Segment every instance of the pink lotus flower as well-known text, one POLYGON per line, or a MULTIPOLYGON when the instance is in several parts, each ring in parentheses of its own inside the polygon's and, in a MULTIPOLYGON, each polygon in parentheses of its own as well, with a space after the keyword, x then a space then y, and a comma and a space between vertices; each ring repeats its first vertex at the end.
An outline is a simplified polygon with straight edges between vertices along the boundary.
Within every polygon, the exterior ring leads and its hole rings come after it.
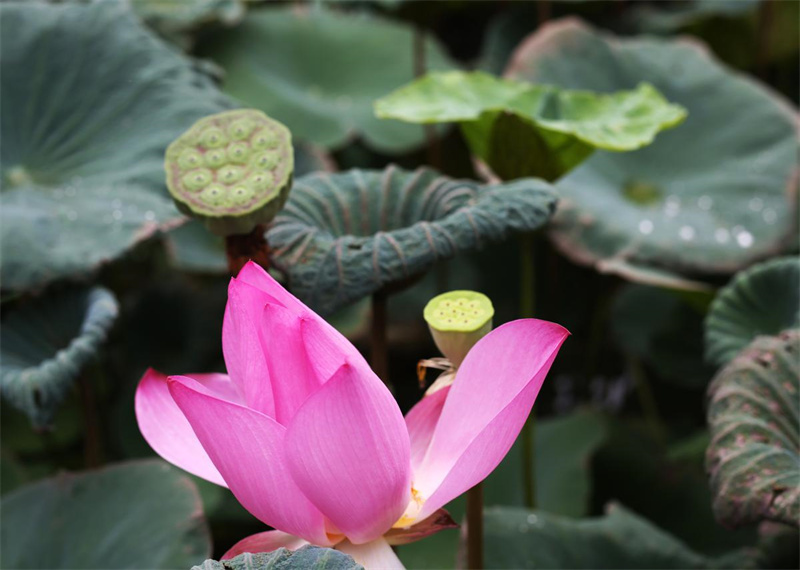
POLYGON ((281 547, 296 548, 306 543, 337 547, 369 568, 403 568, 389 544, 413 541, 438 529, 437 510, 487 477, 505 456, 520 431, 559 348, 569 333, 559 325, 534 319, 519 320, 501 326, 480 340, 467 355, 452 386, 422 399, 404 418, 392 395, 349 341, 274 281, 262 268, 251 262, 231 282, 222 332, 223 352, 229 373, 168 377, 149 369, 137 388, 135 408, 141 432, 153 449, 169 462, 204 479, 228 487, 245 509, 275 530, 244 538, 225 557, 244 552, 263 552, 281 547))

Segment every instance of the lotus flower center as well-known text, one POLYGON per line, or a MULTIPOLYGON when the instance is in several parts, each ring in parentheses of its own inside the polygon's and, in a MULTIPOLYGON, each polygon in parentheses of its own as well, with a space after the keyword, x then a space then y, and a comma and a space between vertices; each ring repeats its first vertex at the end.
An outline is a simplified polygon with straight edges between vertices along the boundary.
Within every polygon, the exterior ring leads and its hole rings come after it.
POLYGON ((394 524, 392 528, 405 528, 409 527, 417 522, 417 518, 425 501, 417 489, 415 489, 412 484, 411 491, 411 499, 404 513, 398 521, 394 524))

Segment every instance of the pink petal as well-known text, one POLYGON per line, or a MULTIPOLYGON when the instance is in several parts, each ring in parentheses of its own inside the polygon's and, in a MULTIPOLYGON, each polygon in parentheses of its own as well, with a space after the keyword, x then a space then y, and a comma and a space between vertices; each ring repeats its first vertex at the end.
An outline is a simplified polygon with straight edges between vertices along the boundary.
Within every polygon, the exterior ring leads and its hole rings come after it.
POLYGON ((280 531, 273 530, 259 533, 249 536, 239 541, 224 554, 221 559, 225 560, 233 558, 238 555, 244 553, 251 553, 270 552, 282 547, 291 550, 295 550, 305 545, 309 544, 306 540, 280 531))
POLYGON ((321 514, 309 501, 294 482, 288 468, 284 439, 286 431, 284 427, 268 416, 244 406, 220 399, 189 378, 172 376, 169 380, 170 393, 190 423, 203 447, 237 499, 248 511, 268 525, 320 545, 330 544, 324 529, 324 520, 321 514))
POLYGON ((287 431, 288 460, 294 479, 305 494, 333 524, 353 542, 359 544, 378 538, 401 517, 410 499, 409 439, 399 407, 388 390, 373 373, 363 374, 350 364, 346 364, 298 410, 287 431))
POLYGON ((354 544, 347 540, 340 543, 335 548, 353 557, 357 563, 361 564, 366 570, 405 570, 405 568, 388 543, 382 538, 363 544, 354 544))
POLYGON ((448 393, 451 387, 448 386, 424 397, 406 414, 405 419, 410 441, 410 448, 412 472, 416 471, 422 463, 431 441, 448 393))
POLYGON ((243 394, 249 407, 273 417, 275 416, 275 407, 269 373, 259 336, 262 320, 263 307, 270 302, 275 302, 274 298, 243 281, 232 279, 228 289, 228 300, 223 321, 222 334, 223 353, 228 372, 243 394))
POLYGON ((240 282, 245 283, 257 289, 270 296, 270 302, 279 304, 293 312, 301 312, 308 309, 305 305, 290 293, 279 283, 263 268, 253 261, 249 261, 240 271, 236 278, 240 282))
POLYGON ((558 324, 534 319, 524 319, 508 323, 489 333, 472 348, 459 369, 443 408, 426 456, 415 475, 415 486, 426 501, 417 518, 424 518, 485 478, 503 459, 521 430, 550 367, 569 332, 558 324))
POLYGON ((321 386, 323 381, 330 377, 320 378, 310 363, 302 333, 304 318, 278 304, 267 304, 263 310, 263 324, 260 330, 263 350, 265 355, 275 403, 275 419, 283 425, 287 425, 297 410, 304 402, 308 396, 321 386))
MULTIPOLYGON (((135 411, 140 431, 147 442, 162 458, 188 472, 219 485, 226 486, 225 482, 203 448, 189 423, 169 393, 166 375, 149 368, 140 381, 135 394, 135 411)), ((197 374, 192 377, 220 398, 240 403, 241 398, 227 375, 219 374, 197 374)))
POLYGON ((359 351, 340 333, 328 323, 309 310, 310 318, 303 319, 303 337, 309 359, 318 376, 326 381, 346 362, 357 369, 359 373, 367 375, 373 374, 370 367, 359 351))

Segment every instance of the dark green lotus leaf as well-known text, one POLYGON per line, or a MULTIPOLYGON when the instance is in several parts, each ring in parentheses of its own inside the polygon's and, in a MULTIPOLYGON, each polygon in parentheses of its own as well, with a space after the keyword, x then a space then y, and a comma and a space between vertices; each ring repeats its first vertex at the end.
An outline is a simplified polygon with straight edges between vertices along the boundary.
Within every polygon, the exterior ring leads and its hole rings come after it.
POLYGON ((616 341, 625 352, 647 364, 660 378, 690 388, 704 387, 713 375, 714 368, 705 364, 703 354, 703 313, 694 308, 676 292, 632 283, 624 288, 614 301, 610 321, 611 329, 616 341))
POLYGON ((276 267, 287 273, 291 290, 319 312, 327 313, 393 283, 414 277, 426 271, 437 261, 505 239, 511 232, 531 231, 546 223, 555 208, 557 197, 551 186, 539 179, 522 179, 512 183, 484 186, 474 181, 449 179, 430 169, 422 168, 412 172, 391 166, 382 171, 356 169, 338 174, 313 174, 297 180, 285 207, 275 219, 267 234, 276 267))
POLYGON ((719 367, 728 362, 758 335, 774 335, 786 329, 800 327, 800 258, 788 257, 771 260, 754 266, 738 274, 716 297, 706 320, 705 341, 706 359, 719 367))
POLYGON ((417 123, 459 122, 473 152, 487 163, 497 175, 506 180, 528 176, 536 176, 553 181, 584 161, 595 149, 630 151, 650 144, 660 130, 678 125, 687 115, 680 106, 669 104, 651 85, 641 84, 634 90, 605 95, 582 91, 562 90, 556 87, 498 78, 482 72, 465 73, 456 71, 429 74, 375 102, 375 112, 378 117, 417 123))
POLYGON ((293 552, 283 547, 268 553, 245 553, 228 560, 217 561, 213 560, 207 560, 202 564, 192 567, 192 570, 363 570, 363 566, 355 562, 352 557, 334 549, 311 546, 305 546, 293 552))
POLYGON ((80 473, 65 473, 21 488, 3 497, 0 507, 3 518, 3 531, 0 535, 0 562, 3 568, 34 569, 107 569, 122 568, 161 569, 188 568, 210 554, 210 538, 196 488, 189 478, 161 461, 145 460, 119 464, 99 470, 80 473))
POLYGON ((793 329, 774 337, 759 336, 719 372, 709 388, 710 401, 707 415, 712 437, 706 456, 706 464, 714 497, 713 507, 716 518, 724 525, 731 527, 767 520, 798 526, 800 519, 800 329, 793 329))
POLYGON ((690 26, 695 25, 712 18, 735 18, 754 13, 758 6, 760 0, 694 0, 694 1, 676 5, 668 4, 666 8, 652 5, 646 5, 636 6, 630 16, 631 23, 638 30, 645 33, 676 33, 690 26))
POLYGON ((727 554, 722 557, 710 558, 693 551, 686 544, 618 504, 610 504, 603 517, 590 519, 572 519, 539 511, 508 507, 494 507, 486 509, 484 521, 485 531, 485 568, 600 569, 675 569, 754 568, 754 553, 743 550, 727 554))
MULTIPOLYGON (((214 36, 210 42, 201 46, 201 53, 220 63, 226 70, 224 90, 253 108, 260 109, 287 125, 296 139, 308 141, 330 148, 342 146, 355 135, 361 135, 369 146, 384 152, 400 152, 412 149, 425 141, 422 127, 378 120, 372 113, 372 101, 414 78, 413 57, 413 31, 410 26, 377 17, 339 13, 320 7, 308 11, 285 7, 249 11, 242 25, 214 36)), ((435 40, 429 39, 426 44, 426 63, 429 69, 440 70, 454 67, 435 40)))
POLYGON ((0 369, 0 383, 3 398, 27 414, 36 426, 48 425, 56 408, 84 367, 98 352, 118 314, 118 304, 112 293, 104 288, 73 288, 51 292, 30 301, 5 314, 0 331, 0 354, 2 358, 0 369))
POLYGON ((510 77, 575 89, 588 89, 609 93, 632 88, 646 80, 669 100, 689 110, 685 123, 660 135, 650 147, 628 153, 598 152, 557 184, 562 197, 550 234, 557 246, 574 260, 612 270, 623 266, 622 276, 638 280, 637 267, 652 281, 653 269, 685 277, 733 272, 782 249, 791 236, 797 217, 797 113, 781 98, 753 80, 727 70, 696 41, 647 38, 619 39, 599 32, 572 19, 546 25, 519 48, 506 72, 510 77))
MULTIPOLYGON (((212 233, 198 220, 189 220, 188 222, 172 230, 165 235, 165 246, 170 260, 174 267, 186 272, 215 274, 228 272, 224 239, 212 233)), ((294 166, 295 177, 317 171, 332 171, 336 168, 329 154, 317 147, 307 144, 294 144, 294 166)))
POLYGON ((216 24, 231 26, 239 22, 244 17, 245 6, 242 0, 131 0, 131 6, 138 16, 149 26, 155 30, 163 37, 188 48, 191 44, 190 34, 198 29, 209 25, 216 24))
MULTIPOLYGON (((592 456, 604 442, 608 434, 606 418, 595 412, 584 410, 562 417, 537 421, 535 430, 536 446, 536 503, 538 507, 551 513, 572 516, 583 516, 589 513, 592 482, 590 467, 592 456)), ((490 505, 511 505, 524 506, 525 494, 522 463, 523 457, 522 442, 519 438, 499 467, 488 477, 484 486, 485 502, 490 505)))
POLYGON ((1 62, 3 67, 0 162, 2 185, 0 213, 3 289, 21 289, 39 286, 54 279, 82 275, 111 260, 159 230, 182 221, 164 187, 163 154, 168 144, 199 117, 225 109, 229 104, 206 77, 194 65, 144 28, 123 2, 54 5, 32 2, 0 5, 1 62))

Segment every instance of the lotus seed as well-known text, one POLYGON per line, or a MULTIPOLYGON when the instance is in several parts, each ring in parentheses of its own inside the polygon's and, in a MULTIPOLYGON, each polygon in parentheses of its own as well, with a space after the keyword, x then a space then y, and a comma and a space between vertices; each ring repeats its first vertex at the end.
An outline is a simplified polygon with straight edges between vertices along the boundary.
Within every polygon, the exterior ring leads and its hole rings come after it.
POLYGON ((239 119, 232 122, 228 130, 230 137, 234 140, 242 140, 246 138, 251 134, 255 127, 255 123, 253 121, 246 119, 239 119))
POLYGON ((217 177, 218 181, 228 184, 232 184, 238 182, 243 177, 244 169, 236 166, 229 165, 219 169, 217 177))
POLYGON ((255 191, 262 191, 268 188, 272 185, 274 178, 270 172, 258 172, 253 174, 248 178, 247 185, 255 191))
POLYGON ((202 165, 203 156, 196 149, 186 148, 180 155, 178 159, 178 165, 183 170, 190 170, 198 167, 202 165))
POLYGON ((254 196, 254 193, 252 189, 242 185, 240 185, 233 188, 230 193, 232 199, 235 204, 239 205, 243 205, 251 201, 254 196))
POLYGON ((226 145, 228 142, 226 135, 219 127, 210 127, 203 132, 201 136, 201 143, 204 147, 209 149, 218 148, 226 145))
POLYGON ((202 192, 201 197, 202 201, 210 205, 217 206, 224 204, 225 200, 225 188, 218 184, 211 184, 202 192))
POLYGON ((274 170, 280 161, 280 155, 276 152, 264 152, 257 155, 254 160, 254 167, 265 170, 274 170))
POLYGON ((280 141, 279 136, 270 130, 266 129, 262 129, 253 137, 252 144, 253 148, 258 150, 267 149, 274 149, 279 145, 280 141))
POLYGON ((214 168, 218 168, 224 165, 227 161, 226 154, 222 149, 213 149, 206 152, 205 157, 205 161, 208 166, 214 168))
POLYGON ((234 142, 227 147, 227 155, 230 161, 241 164, 246 163, 249 157, 250 152, 247 144, 242 142, 234 142))
POLYGON ((185 187, 189 190, 195 192, 200 190, 210 183, 212 180, 212 175, 210 171, 204 168, 200 168, 189 172, 183 176, 182 181, 185 187))

